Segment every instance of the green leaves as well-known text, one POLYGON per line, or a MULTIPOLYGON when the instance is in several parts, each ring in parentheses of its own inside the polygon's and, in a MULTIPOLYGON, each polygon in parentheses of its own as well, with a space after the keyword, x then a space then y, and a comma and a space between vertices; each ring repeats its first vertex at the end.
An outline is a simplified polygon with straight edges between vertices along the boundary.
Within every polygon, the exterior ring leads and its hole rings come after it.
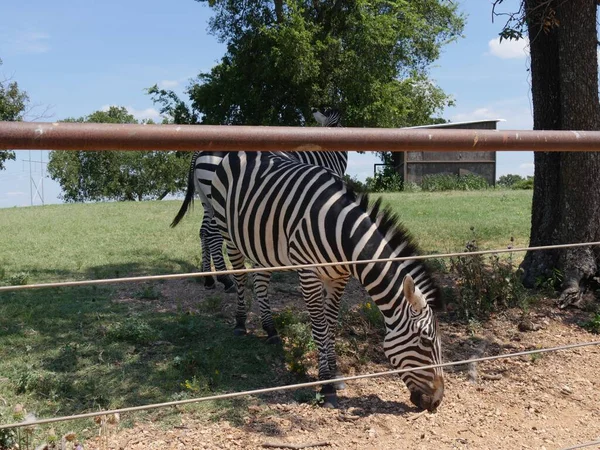
MULTIPOLYGON (((0 121, 21 121, 25 111, 29 102, 29 97, 27 93, 19 89, 17 82, 9 79, 0 80, 0 121)), ((0 151, 0 170, 4 169, 4 162, 8 160, 15 160, 15 153, 12 151, 0 151)), ((0 66, 3 64, 0 58, 0 66)))
POLYGON ((438 115, 452 100, 428 79, 427 68, 439 55, 441 46, 459 37, 465 21, 454 3, 441 0, 397 1, 357 0, 346 2, 339 0, 310 1, 306 0, 259 0, 252 2, 236 0, 199 0, 207 3, 216 13, 210 23, 210 31, 227 44, 227 52, 218 64, 208 72, 199 74, 186 90, 191 102, 189 107, 171 92, 158 90, 156 86, 148 90, 176 122, 190 116, 205 124, 280 125, 302 126, 312 122, 309 108, 323 106, 336 107, 342 112, 345 126, 396 127, 428 123, 432 116, 438 115))
MULTIPOLYGON (((187 181, 189 158, 178 157, 177 152, 150 151, 146 152, 116 152, 112 151, 102 152, 80 151, 54 151, 50 153, 48 172, 52 179, 58 181, 61 186, 63 200, 70 202, 113 200, 139 201, 163 198, 170 193, 175 193, 184 189, 187 181)), ((97 111, 85 117, 66 119, 67 122, 121 123, 139 123, 124 107, 111 107, 106 111, 97 111)))

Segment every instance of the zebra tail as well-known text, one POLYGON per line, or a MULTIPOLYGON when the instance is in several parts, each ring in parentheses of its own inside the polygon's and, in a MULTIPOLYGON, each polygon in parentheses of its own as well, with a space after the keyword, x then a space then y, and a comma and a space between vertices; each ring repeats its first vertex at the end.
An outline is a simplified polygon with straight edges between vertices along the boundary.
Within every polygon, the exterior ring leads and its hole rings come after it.
POLYGON ((195 192, 195 183, 194 176, 195 156, 192 160, 192 164, 191 169, 188 176, 188 182, 185 196, 184 201, 179 211, 173 220, 170 226, 172 228, 178 225, 188 211, 189 207, 193 204, 195 192))

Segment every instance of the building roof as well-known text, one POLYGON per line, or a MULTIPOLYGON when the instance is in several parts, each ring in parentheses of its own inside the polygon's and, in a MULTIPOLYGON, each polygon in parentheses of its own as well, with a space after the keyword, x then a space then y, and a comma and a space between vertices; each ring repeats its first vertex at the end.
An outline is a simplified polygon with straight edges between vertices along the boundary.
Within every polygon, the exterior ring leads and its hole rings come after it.
POLYGON ((483 123, 492 123, 505 122, 505 119, 488 119, 484 120, 469 121, 455 122, 451 122, 439 124, 426 125, 407 127, 404 127, 408 129, 427 128, 443 128, 460 125, 471 125, 483 123))

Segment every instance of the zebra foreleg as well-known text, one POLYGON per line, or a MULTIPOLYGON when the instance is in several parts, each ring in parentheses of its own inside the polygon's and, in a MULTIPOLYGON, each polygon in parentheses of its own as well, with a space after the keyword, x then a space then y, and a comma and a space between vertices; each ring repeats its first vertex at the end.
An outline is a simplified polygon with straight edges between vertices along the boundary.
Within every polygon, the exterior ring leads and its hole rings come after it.
MULTIPOLYGON (((246 329, 245 324, 247 319, 247 315, 245 299, 245 290, 247 279, 247 273, 234 274, 234 276, 237 286, 237 297, 238 297, 235 317, 236 321, 234 332, 235 335, 246 335, 246 329)), ((228 241, 227 246, 227 250, 230 261, 234 269, 244 269, 245 258, 241 252, 231 244, 228 241)))
MULTIPOLYGON (((209 241, 209 226, 210 218, 205 214, 202 221, 201 227, 199 233, 201 244, 201 253, 202 261, 201 272, 207 272, 211 271, 211 255, 209 241)), ((213 276, 206 276, 204 279, 204 285, 205 289, 210 290, 215 289, 215 280, 213 276)))
POLYGON ((254 282, 254 288, 259 304, 262 327, 267 334, 267 343, 272 344, 280 344, 281 340, 277 332, 273 319, 268 297, 268 287, 271 277, 271 272, 260 272, 255 273, 254 282))
MULTIPOLYGON (((335 342, 341 298, 346 284, 347 284, 349 277, 346 277, 323 282, 323 290, 325 305, 325 313, 329 328, 329 337, 331 344, 329 347, 328 359, 330 371, 335 378, 341 377, 342 375, 337 368, 337 356, 335 350, 335 342)), ((342 390, 346 388, 346 385, 342 380, 334 383, 336 390, 342 390)))
MULTIPOLYGON (((227 270, 223 254, 223 238, 218 229, 214 216, 207 226, 207 236, 209 252, 209 258, 212 258, 216 271, 218 272, 227 270)), ((236 286, 231 276, 227 275, 217 275, 217 280, 224 285, 225 293, 231 293, 236 292, 236 286)))
MULTIPOLYGON (((323 301, 323 285, 322 281, 317 274, 309 270, 301 270, 299 274, 301 289, 310 316, 313 338, 318 348, 318 366, 319 380, 330 380, 334 377, 330 369, 329 356, 333 351, 328 322, 323 301)), ((336 408, 338 404, 335 385, 333 383, 323 385, 320 392, 324 399, 323 407, 330 408, 336 408)))

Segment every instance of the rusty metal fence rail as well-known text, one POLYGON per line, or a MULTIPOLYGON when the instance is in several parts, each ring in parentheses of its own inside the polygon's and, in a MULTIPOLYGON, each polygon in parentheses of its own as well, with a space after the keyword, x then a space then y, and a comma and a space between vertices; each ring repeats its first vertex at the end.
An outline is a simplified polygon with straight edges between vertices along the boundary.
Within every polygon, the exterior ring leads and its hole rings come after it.
POLYGON ((38 149, 45 150, 136 151, 165 150, 263 151, 268 150, 293 151, 464 151, 600 151, 600 131, 562 131, 494 130, 396 129, 300 127, 219 126, 199 125, 148 125, 124 124, 6 122, 0 122, 0 150, 38 149))

